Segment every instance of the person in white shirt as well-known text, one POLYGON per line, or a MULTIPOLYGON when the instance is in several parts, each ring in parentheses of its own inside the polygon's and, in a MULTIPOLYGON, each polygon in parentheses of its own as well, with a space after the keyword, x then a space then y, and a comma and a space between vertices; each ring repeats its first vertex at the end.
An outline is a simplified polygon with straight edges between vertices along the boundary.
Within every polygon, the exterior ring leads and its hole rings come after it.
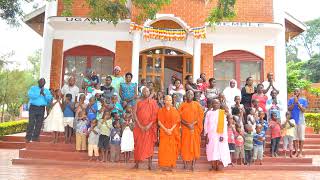
POLYGON ((277 83, 275 82, 273 77, 274 77, 273 73, 271 72, 270 71, 267 75, 267 81, 264 81, 263 83, 264 87, 266 87, 265 91, 264 89, 264 94, 266 94, 269 100, 271 98, 271 94, 270 96, 272 90, 278 91, 277 92, 279 95, 279 90, 275 87, 279 87, 277 83))
POLYGON ((67 94, 71 94, 72 96, 72 102, 76 102, 77 100, 77 98, 79 94, 79 89, 75 84, 76 80, 74 76, 73 78, 72 75, 68 80, 68 84, 66 84, 62 87, 61 91, 64 96, 67 94))

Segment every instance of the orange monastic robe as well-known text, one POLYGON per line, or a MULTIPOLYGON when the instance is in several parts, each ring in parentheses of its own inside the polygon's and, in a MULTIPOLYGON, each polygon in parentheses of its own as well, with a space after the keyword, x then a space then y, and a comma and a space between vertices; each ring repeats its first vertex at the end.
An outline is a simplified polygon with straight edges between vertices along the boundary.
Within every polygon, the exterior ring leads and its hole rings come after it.
POLYGON ((134 159, 140 161, 141 161, 152 156, 153 156, 154 150, 154 145, 157 139, 156 135, 157 129, 157 122, 156 124, 158 109, 157 103, 154 99, 147 98, 147 99, 139 101, 137 104, 136 109, 136 114, 139 121, 142 126, 147 126, 150 122, 154 122, 152 126, 148 131, 144 132, 136 123, 133 131, 134 135, 134 147, 135 145, 134 154, 134 159))
POLYGON ((173 127, 176 123, 177 125, 171 135, 166 134, 166 133, 160 126, 160 141, 158 155, 158 162, 159 166, 164 167, 175 167, 176 165, 176 161, 178 157, 179 153, 180 141, 180 115, 177 109, 173 107, 170 108, 170 110, 167 110, 165 106, 159 110, 158 115, 158 121, 160 121, 165 127, 169 129, 173 127))
POLYGON ((181 150, 182 159, 185 161, 190 161, 194 159, 198 159, 200 156, 200 152, 201 134, 203 127, 203 121, 204 113, 199 103, 195 101, 193 101, 189 103, 185 102, 181 104, 179 110, 181 117, 181 119, 189 123, 191 123, 197 121, 197 123, 194 127, 194 131, 193 132, 185 126, 181 124, 182 129, 181 150))

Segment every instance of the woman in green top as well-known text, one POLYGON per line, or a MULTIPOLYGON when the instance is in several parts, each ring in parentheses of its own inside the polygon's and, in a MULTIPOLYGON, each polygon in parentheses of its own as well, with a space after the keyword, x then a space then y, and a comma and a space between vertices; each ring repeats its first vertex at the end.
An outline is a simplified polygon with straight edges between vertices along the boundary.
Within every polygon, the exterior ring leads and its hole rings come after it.
POLYGON ((92 71, 89 69, 87 69, 85 73, 85 76, 83 77, 82 88, 83 89, 85 93, 91 93, 93 91, 91 77, 92 71))
POLYGON ((121 83, 125 83, 125 82, 124 78, 120 75, 121 69, 119 66, 115 66, 114 68, 114 72, 113 70, 114 74, 110 77, 112 77, 112 84, 111 84, 113 88, 114 86, 115 90, 115 91, 118 95, 119 93, 120 85, 121 83))

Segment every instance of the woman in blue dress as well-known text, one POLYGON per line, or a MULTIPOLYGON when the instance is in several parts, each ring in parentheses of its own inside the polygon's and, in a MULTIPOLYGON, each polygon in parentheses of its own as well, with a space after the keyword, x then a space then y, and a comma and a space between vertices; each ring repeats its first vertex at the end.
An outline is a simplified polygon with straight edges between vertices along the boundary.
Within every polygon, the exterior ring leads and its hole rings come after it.
POLYGON ((133 75, 130 73, 126 73, 125 77, 126 81, 125 83, 121 83, 120 86, 119 95, 120 95, 123 106, 124 107, 128 104, 132 106, 135 106, 136 102, 137 94, 137 84, 131 82, 133 75))

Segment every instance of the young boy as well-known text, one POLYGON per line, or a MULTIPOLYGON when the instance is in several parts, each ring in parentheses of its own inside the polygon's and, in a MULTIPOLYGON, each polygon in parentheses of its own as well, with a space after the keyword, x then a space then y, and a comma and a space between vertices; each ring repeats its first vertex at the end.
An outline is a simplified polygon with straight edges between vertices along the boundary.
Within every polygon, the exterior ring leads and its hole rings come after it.
POLYGON ((91 124, 91 121, 96 119, 97 111, 98 113, 98 108, 97 104, 95 100, 95 97, 91 97, 89 100, 89 103, 87 107, 86 108, 86 112, 88 120, 90 123, 88 126, 88 128, 89 128, 91 124))
POLYGON ((86 115, 84 111, 80 111, 79 110, 78 115, 76 118, 76 151, 83 151, 87 150, 87 145, 86 141, 87 141, 86 137, 87 131, 87 125, 88 121, 86 115))
POLYGON ((120 159, 120 154, 121 146, 120 148, 121 142, 121 129, 120 122, 117 120, 115 120, 112 124, 114 128, 112 130, 110 136, 110 161, 113 162, 118 162, 120 159))
POLYGON ((108 157, 109 143, 111 130, 112 128, 112 120, 110 112, 106 111, 103 116, 103 117, 98 126, 100 130, 101 133, 99 137, 99 142, 98 146, 100 150, 102 157, 101 156, 101 161, 106 162, 106 161, 108 157))
POLYGON ((70 143, 71 145, 71 138, 73 130, 74 119, 75 115, 75 105, 72 101, 72 95, 70 94, 66 94, 65 99, 65 101, 63 103, 63 112, 64 116, 65 136, 65 143, 70 143))
POLYGON ((235 158, 236 164, 238 164, 242 165, 244 157, 244 142, 243 131, 239 125, 237 124, 236 124, 235 141, 235 158))
POLYGON ((251 125, 247 124, 245 126, 246 133, 245 131, 244 138, 244 143, 245 159, 245 165, 249 165, 248 166, 252 163, 253 140, 253 132, 252 132, 253 130, 251 125))
POLYGON ((262 126, 260 124, 256 126, 256 133, 254 133, 253 142, 254 142, 254 146, 253 151, 254 149, 253 158, 253 159, 255 163, 257 159, 259 160, 259 164, 262 165, 263 151, 264 151, 263 146, 264 148, 263 143, 265 140, 265 134, 262 130, 262 126))
POLYGON ((93 155, 95 156, 97 161, 99 160, 99 152, 98 145, 100 133, 99 127, 98 129, 97 125, 97 120, 95 119, 91 121, 91 126, 88 131, 89 136, 88 137, 88 151, 89 161, 92 161, 93 159, 93 155))

